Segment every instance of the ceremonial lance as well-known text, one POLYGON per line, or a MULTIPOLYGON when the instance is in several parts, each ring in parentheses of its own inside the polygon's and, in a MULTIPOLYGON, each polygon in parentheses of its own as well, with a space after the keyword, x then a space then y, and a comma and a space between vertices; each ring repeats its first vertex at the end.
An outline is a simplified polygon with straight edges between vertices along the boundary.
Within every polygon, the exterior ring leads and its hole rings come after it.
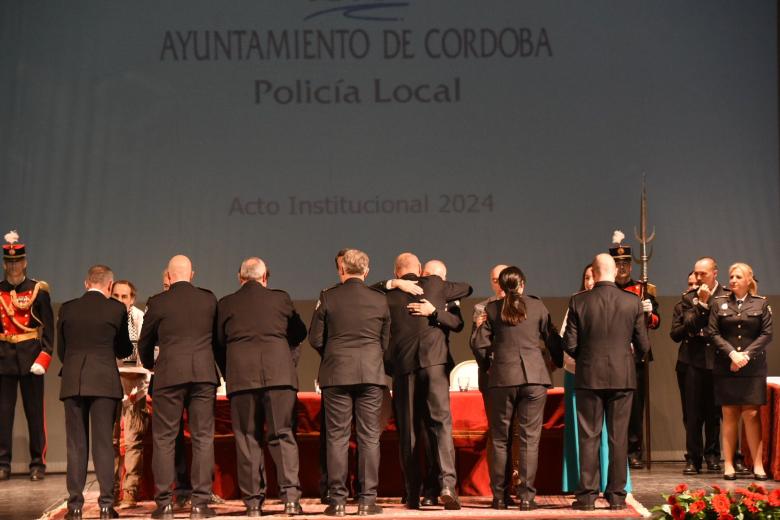
MULTIPOLYGON (((648 245, 655 237, 655 227, 649 237, 647 234, 647 208, 646 177, 643 173, 642 182, 642 188, 640 208, 640 220, 639 231, 635 230, 635 235, 640 245, 640 255, 638 259, 635 255, 634 259, 641 267, 641 273, 639 282, 641 289, 640 300, 647 299, 649 281, 648 280, 648 267, 649 261, 653 254, 652 249, 648 250, 648 245)), ((645 445, 645 463, 648 470, 651 468, 652 460, 652 451, 651 432, 652 434, 650 407, 650 373, 648 365, 644 382, 645 408, 644 412, 645 416, 645 433, 644 437, 645 445)), ((652 313, 646 313, 648 325, 652 318, 652 313)))

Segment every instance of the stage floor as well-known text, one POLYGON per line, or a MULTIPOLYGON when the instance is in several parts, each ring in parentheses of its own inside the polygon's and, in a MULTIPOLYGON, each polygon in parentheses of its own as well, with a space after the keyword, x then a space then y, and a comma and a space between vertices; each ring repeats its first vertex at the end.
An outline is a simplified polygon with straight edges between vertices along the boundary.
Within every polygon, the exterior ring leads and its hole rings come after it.
MULTIPOLYGON (((26 475, 14 475, 10 481, 0 482, 0 520, 28 520, 32 518, 39 518, 47 511, 61 505, 66 496, 65 479, 64 474, 50 474, 44 481, 34 483, 29 481, 26 475)), ((750 481, 740 480, 729 482, 725 481, 717 474, 704 474, 693 477, 682 477, 683 463, 654 463, 652 471, 643 470, 631 472, 635 491, 634 498, 648 509, 663 502, 661 494, 670 492, 677 483, 685 482, 693 488, 706 487, 713 483, 728 489, 745 486, 750 481)), ((542 513, 536 514, 511 511, 507 514, 501 514, 501 518, 519 517, 524 518, 542 517, 542 513)), ((430 509, 435 512, 429 518, 451 518, 456 517, 439 509, 430 509)), ((278 508, 278 501, 269 500, 266 504, 267 515, 278 508)), ((97 485, 91 473, 88 480, 88 491, 96 491, 97 485)), ((388 518, 405 516, 405 510, 399 510, 399 514, 384 514, 378 518, 388 518)), ((476 497, 475 507, 486 507, 489 503, 476 497)), ((121 510, 119 515, 132 517, 134 510, 121 510)), ((769 489, 777 487, 778 482, 765 483, 769 489)), ((476 516, 484 516, 488 509, 479 509, 476 516)), ((177 516, 188 517, 185 510, 177 516)), ((356 506, 350 505, 347 512, 351 512, 356 506)), ((306 507, 314 512, 316 506, 306 507)), ((472 518, 476 510, 470 509, 472 518)), ((568 515, 556 514, 560 518, 568 515)), ((595 517, 583 514, 582 517, 595 517)), ((412 516, 420 518, 419 513, 412 516)))

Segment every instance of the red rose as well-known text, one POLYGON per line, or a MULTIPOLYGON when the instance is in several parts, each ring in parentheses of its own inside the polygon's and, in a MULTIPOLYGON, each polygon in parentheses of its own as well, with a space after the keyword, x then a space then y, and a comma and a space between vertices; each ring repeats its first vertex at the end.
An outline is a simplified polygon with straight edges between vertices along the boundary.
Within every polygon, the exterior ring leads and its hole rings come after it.
POLYGON ((672 506, 671 513, 674 520, 684 520, 686 515, 686 513, 684 509, 680 506, 676 504, 672 506))
POLYGON ((771 492, 768 497, 768 501, 770 506, 775 507, 780 507, 780 488, 776 488, 771 491, 771 492))
POLYGON ((675 489, 675 493, 682 493, 689 489, 687 485, 688 484, 682 483, 680 485, 679 483, 675 489))
POLYGON ((688 512, 692 515, 694 515, 699 512, 704 510, 706 508, 706 504, 703 500, 699 500, 697 501, 692 503, 689 507, 688 512))
POLYGON ((716 512, 720 514, 725 514, 729 512, 731 505, 728 495, 722 493, 713 496, 712 501, 712 505, 716 512))

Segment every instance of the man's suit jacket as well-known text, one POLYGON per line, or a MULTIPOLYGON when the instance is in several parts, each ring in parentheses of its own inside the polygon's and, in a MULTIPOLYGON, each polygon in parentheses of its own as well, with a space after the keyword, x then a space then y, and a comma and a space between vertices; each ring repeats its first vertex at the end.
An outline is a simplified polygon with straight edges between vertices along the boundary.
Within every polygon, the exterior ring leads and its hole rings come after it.
POLYGON ((406 307, 409 303, 416 302, 423 298, 427 300, 441 313, 447 312, 447 303, 471 295, 472 289, 467 283, 447 282, 436 276, 418 277, 412 274, 407 274, 402 279, 418 281, 425 294, 419 296, 411 295, 398 289, 391 290, 386 294, 391 316, 390 345, 385 357, 390 367, 390 371, 393 376, 406 375, 420 368, 447 364, 449 357, 447 336, 436 317, 427 317, 413 316, 406 307))
POLYGON ((488 387, 503 387, 530 384, 552 385, 542 349, 543 344, 549 350, 558 366, 563 366, 563 351, 561 339, 552 322, 548 311, 542 301, 532 296, 521 296, 526 306, 526 319, 514 326, 505 323, 501 318, 503 300, 491 301, 486 308, 487 320, 476 331, 472 339, 472 349, 481 367, 486 364, 485 360, 492 352, 492 360, 488 375, 488 387))
POLYGON ((116 359, 126 357, 132 354, 133 347, 129 337, 127 312, 125 305, 96 291, 88 291, 82 297, 63 303, 59 310, 57 331, 58 357, 62 363, 60 399, 82 396, 122 399, 123 395, 116 359))
POLYGON ((678 358, 680 362, 689 364, 699 368, 713 369, 715 346, 710 337, 708 330, 710 311, 709 306, 713 304, 716 297, 727 296, 732 292, 721 284, 718 284, 715 290, 709 299, 707 307, 700 303, 697 294, 698 288, 692 289, 683 294, 680 304, 680 315, 675 314, 670 335, 673 340, 681 343, 678 358))
POLYGON ((138 347, 140 356, 144 367, 154 371, 154 388, 158 389, 188 383, 206 383, 219 384, 213 350, 213 339, 216 315, 217 299, 210 291, 196 287, 188 282, 182 281, 172 284, 169 290, 158 294, 149 299, 138 347), (154 359, 154 348, 159 344, 159 354, 157 360, 154 359))
POLYGON ((256 281, 246 281, 238 291, 221 299, 217 306, 216 355, 218 365, 225 376, 228 394, 244 390, 259 389, 270 387, 288 387, 298 388, 297 365, 300 344, 306 337, 306 327, 296 311, 288 294, 284 291, 268 289, 256 281))
POLYGON ((309 342, 320 354, 322 359, 319 371, 319 386, 324 387, 363 384, 386 385, 383 356, 388 344, 390 328, 390 314, 385 295, 367 286, 358 278, 350 278, 340 284, 322 292, 312 319, 309 331, 309 342))
POLYGON ((596 390, 609 389, 636 389, 635 362, 643 357, 650 347, 646 322, 641 303, 637 296, 619 288, 612 282, 601 281, 596 283, 592 290, 578 293, 572 296, 569 303, 567 324, 564 336, 564 347, 567 353, 576 359, 575 388, 596 390))

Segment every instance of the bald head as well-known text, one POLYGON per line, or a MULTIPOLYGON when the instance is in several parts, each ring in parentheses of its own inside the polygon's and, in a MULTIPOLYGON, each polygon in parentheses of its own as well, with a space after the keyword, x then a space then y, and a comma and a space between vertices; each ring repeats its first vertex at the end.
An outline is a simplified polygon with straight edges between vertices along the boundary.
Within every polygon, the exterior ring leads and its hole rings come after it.
POLYGON ((610 254, 603 253, 596 256, 592 264, 594 280, 597 282, 601 281, 614 282, 616 277, 617 271, 615 260, 610 254))
POLYGON ((407 274, 414 274, 420 276, 422 271, 420 262, 417 256, 408 252, 399 254, 395 261, 395 275, 399 278, 407 274))
POLYGON ((239 275, 239 282, 242 284, 248 281, 255 281, 264 285, 266 285, 267 279, 267 269, 263 260, 257 257, 251 257, 244 260, 240 266, 239 275))
POLYGON ((438 260, 430 260, 424 265, 423 272, 424 276, 432 275, 440 277, 442 280, 446 280, 447 271, 446 266, 442 261, 438 260))
POLYGON ((171 284, 181 281, 191 281, 194 275, 191 262, 189 258, 183 255, 175 255, 169 262, 167 269, 167 275, 171 284))
POLYGON ((490 279, 491 287, 496 297, 500 298, 504 298, 504 293, 499 284, 499 273, 509 266, 502 264, 498 264, 491 269, 490 275, 490 279))

